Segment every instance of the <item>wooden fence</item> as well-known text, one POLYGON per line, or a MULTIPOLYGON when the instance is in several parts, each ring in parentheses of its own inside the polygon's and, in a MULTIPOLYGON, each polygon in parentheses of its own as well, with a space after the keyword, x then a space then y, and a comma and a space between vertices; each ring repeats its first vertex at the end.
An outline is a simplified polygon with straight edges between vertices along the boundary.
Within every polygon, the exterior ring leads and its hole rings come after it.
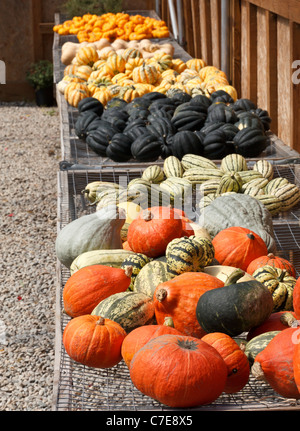
MULTIPOLYGON (((300 152, 300 4, 300 0, 228 0, 230 14, 229 23, 230 30, 229 37, 229 66, 228 77, 232 85, 237 89, 239 97, 248 98, 257 103, 260 108, 268 110, 272 119, 272 129, 285 144, 300 152)), ((222 27, 221 22, 222 0, 182 0, 182 14, 184 34, 184 46, 190 55, 202 58, 208 63, 220 68, 222 64, 222 27)), ((163 19, 172 27, 167 0, 162 0, 160 12, 163 19)))

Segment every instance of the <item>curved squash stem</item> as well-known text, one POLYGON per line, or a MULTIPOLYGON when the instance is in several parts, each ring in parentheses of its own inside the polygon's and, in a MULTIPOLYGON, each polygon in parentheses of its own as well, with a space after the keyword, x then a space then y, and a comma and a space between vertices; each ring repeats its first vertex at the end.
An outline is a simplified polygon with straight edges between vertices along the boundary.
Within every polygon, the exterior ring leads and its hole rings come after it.
POLYGON ((232 272, 232 273, 228 275, 226 280, 224 284, 224 286, 227 286, 236 283, 239 279, 243 277, 245 273, 244 271, 240 269, 237 269, 232 272))
POLYGON ((287 326, 292 327, 294 322, 297 322, 297 319, 289 312, 285 312, 287 313, 282 314, 280 318, 280 322, 287 326))
POLYGON ((255 379, 260 380, 260 381, 265 380, 264 373, 262 369, 261 364, 258 362, 254 362, 254 363, 251 368, 251 372, 255 379))

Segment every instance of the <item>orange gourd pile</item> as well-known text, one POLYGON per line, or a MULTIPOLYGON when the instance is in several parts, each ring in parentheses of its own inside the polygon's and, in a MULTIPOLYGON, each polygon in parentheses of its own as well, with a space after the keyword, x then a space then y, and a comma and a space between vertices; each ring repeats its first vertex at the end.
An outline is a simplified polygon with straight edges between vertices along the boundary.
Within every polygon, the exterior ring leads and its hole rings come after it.
POLYGON ((61 35, 76 35, 79 42, 93 42, 103 38, 110 40, 118 39, 129 40, 139 40, 147 38, 165 38, 169 37, 169 29, 164 21, 155 19, 150 17, 145 17, 139 14, 131 15, 124 13, 107 13, 99 16, 94 14, 85 14, 80 17, 76 16, 70 20, 66 20, 61 24, 53 26, 53 31, 61 35))

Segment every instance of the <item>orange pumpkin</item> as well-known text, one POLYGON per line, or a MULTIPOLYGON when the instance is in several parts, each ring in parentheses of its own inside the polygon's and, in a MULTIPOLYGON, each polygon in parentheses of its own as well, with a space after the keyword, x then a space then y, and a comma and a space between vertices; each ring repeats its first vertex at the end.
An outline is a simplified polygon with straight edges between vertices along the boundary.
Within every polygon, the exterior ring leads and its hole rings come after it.
POLYGON ((300 330, 299 332, 294 334, 296 339, 295 348, 294 350, 293 361, 294 379, 298 390, 300 393, 300 330))
POLYGON ((187 272, 176 276, 172 279, 158 285, 154 292, 153 299, 154 303, 156 320, 158 324, 163 324, 165 317, 171 317, 175 328, 186 335, 199 338, 203 337, 206 333, 200 325, 196 317, 196 307, 200 297, 206 291, 224 286, 224 283, 216 277, 205 273, 197 272, 187 272))
POLYGON ((73 360, 87 366, 97 368, 111 368, 122 360, 121 349, 122 343, 126 336, 126 332, 118 323, 102 317, 93 315, 83 315, 70 320, 66 326, 63 333, 63 343, 67 353, 73 360))
POLYGON ((262 256, 259 257, 255 259, 248 265, 247 270, 246 272, 251 275, 252 275, 255 270, 262 267, 266 265, 269 265, 273 267, 282 269, 287 271, 291 276, 296 277, 296 272, 294 266, 287 260, 281 257, 277 256, 276 257, 273 253, 269 253, 269 254, 262 256))
POLYGON ((126 291, 130 284, 131 280, 131 271, 102 265, 91 265, 80 269, 71 275, 64 286, 63 295, 64 311, 71 317, 75 317, 86 314, 90 314, 97 305, 104 299, 113 294, 126 291))
POLYGON ((247 337, 247 341, 249 341, 253 338, 257 336, 266 332, 273 331, 281 331, 286 329, 291 325, 293 321, 293 317, 296 319, 295 313, 291 311, 287 312, 288 311, 278 311, 280 312, 275 312, 270 315, 268 319, 264 321, 261 325, 253 328, 248 332, 247 337))
POLYGON ((294 372, 293 363, 295 348, 299 342, 299 327, 292 327, 284 330, 278 333, 260 353, 255 358, 254 364, 251 369, 252 374, 258 379, 265 379, 273 389, 275 391, 283 397, 290 398, 300 399, 300 393, 294 378, 294 372))
POLYGON ((127 239, 130 247, 133 251, 144 254, 153 258, 163 255, 169 242, 174 239, 182 236, 182 220, 176 216, 173 209, 168 207, 159 206, 157 207, 152 207, 141 212, 137 218, 133 220, 128 229, 127 239))
POLYGON ((226 364, 228 369, 227 381, 224 390, 227 393, 235 393, 241 390, 248 382, 250 373, 250 368, 248 359, 244 352, 240 348, 236 341, 228 335, 220 332, 216 332, 205 335, 201 340, 209 344, 217 350, 222 357, 226 364))
POLYGON ((126 337, 123 342, 121 352, 123 358, 128 368, 130 368, 130 364, 133 357, 136 352, 145 345, 148 341, 161 335, 167 334, 182 335, 181 333, 168 323, 168 320, 166 319, 163 325, 147 325, 139 327, 130 332, 126 337))
POLYGON ((298 319, 300 319, 300 277, 298 278, 297 279, 296 284, 295 284, 293 292, 293 306, 295 314, 298 319))
POLYGON ((215 249, 215 259, 222 265, 235 267, 247 271, 248 266, 255 258, 268 254, 268 250, 266 245, 262 238, 259 235, 247 228, 236 226, 232 226, 221 231, 213 238, 212 242, 215 249))
POLYGON ((191 407, 211 403, 219 397, 223 391, 227 377, 227 367, 219 353, 210 345, 198 339, 192 337, 167 334, 155 338, 146 343, 133 357, 130 368, 130 376, 133 383, 140 392, 170 407, 191 407))

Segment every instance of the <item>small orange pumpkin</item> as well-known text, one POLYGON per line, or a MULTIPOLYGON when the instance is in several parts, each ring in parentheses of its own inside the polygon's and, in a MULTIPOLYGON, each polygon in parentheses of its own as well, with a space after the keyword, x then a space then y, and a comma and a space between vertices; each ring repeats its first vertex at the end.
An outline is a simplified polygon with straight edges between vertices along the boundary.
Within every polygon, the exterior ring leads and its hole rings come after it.
POLYGON ((91 265, 80 269, 71 275, 64 286, 63 295, 64 311, 71 317, 75 317, 86 314, 90 314, 97 305, 104 299, 113 294, 126 291, 130 284, 132 271, 130 269, 124 270, 120 268, 109 267, 104 265, 91 265))
POLYGON ((295 284, 293 292, 293 306, 295 314, 298 319, 300 319, 300 277, 298 278, 297 279, 296 284, 295 284))
POLYGON ((272 252, 268 254, 263 256, 261 256, 255 259, 248 265, 247 269, 247 273, 251 275, 252 275, 255 270, 262 267, 266 265, 270 265, 270 266, 282 269, 287 271, 291 276, 296 277, 296 272, 294 266, 287 260, 279 256, 275 256, 272 252))
POLYGON ((247 271, 248 264, 258 257, 268 254, 268 250, 266 245, 262 238, 259 235, 247 228, 237 226, 233 226, 222 230, 213 238, 212 242, 215 249, 215 259, 222 265, 235 267, 247 271))
POLYGON ((63 343, 67 353, 73 360, 87 366, 97 368, 111 368, 122 360, 121 349, 122 343, 126 336, 126 332, 118 323, 100 316, 90 315, 83 315, 70 320, 66 326, 63 333, 63 343))
POLYGON ((220 332, 216 332, 205 335, 201 340, 208 343, 218 351, 227 365, 228 371, 227 381, 224 390, 225 393, 235 393, 241 390, 248 382, 250 373, 250 368, 248 359, 244 352, 240 348, 236 341, 228 335, 220 332))

